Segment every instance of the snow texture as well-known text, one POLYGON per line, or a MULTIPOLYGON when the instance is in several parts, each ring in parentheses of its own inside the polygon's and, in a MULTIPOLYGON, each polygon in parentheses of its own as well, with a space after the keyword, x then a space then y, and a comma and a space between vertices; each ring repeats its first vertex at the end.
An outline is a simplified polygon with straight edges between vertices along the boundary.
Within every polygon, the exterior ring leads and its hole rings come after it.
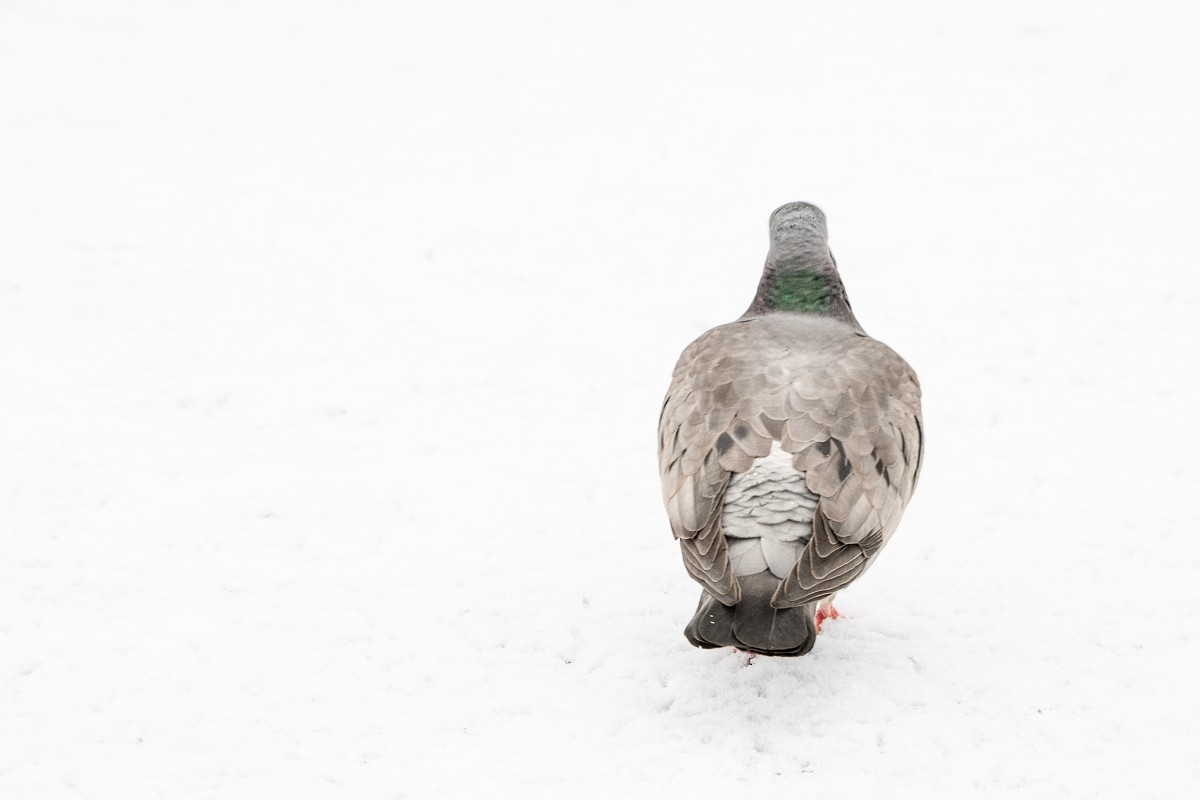
POLYGON ((717 3, 6 2, 0 12, 0 798, 362 798, 863 797, 1195 798, 1198 781, 1197 345, 1200 341, 1200 54, 1194 3, 717 3), (675 358, 691 338, 742 313, 755 292, 771 209, 797 198, 819 203, 858 319, 913 364, 923 381, 928 449, 921 484, 898 533, 870 575, 843 594, 811 657, 773 660, 691 649, 681 635, 700 591, 686 576, 662 509, 654 449, 656 418, 675 358))

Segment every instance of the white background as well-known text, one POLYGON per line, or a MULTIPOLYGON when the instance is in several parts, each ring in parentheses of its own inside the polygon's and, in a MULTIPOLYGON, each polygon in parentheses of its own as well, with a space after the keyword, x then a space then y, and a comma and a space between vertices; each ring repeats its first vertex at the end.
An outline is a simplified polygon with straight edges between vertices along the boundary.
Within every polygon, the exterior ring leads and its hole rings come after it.
POLYGON ((0 7, 0 790, 5 798, 725 797, 779 791, 795 797, 1194 797, 1198 781, 1197 386, 1200 298, 1200 23, 1190 3, 730 3, 8 2, 0 7), (925 390, 927 457, 921 485, 896 538, 806 659, 758 659, 690 648, 681 634, 700 591, 685 575, 661 506, 654 446, 657 414, 678 351, 707 328, 739 316, 754 294, 772 208, 798 198, 821 204, 858 319, 917 368, 925 390))

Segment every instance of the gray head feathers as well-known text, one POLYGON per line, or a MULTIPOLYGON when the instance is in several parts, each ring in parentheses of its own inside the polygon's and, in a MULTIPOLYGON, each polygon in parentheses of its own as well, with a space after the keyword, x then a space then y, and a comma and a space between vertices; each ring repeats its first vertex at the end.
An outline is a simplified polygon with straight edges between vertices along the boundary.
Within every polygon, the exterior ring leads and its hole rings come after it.
POLYGON ((829 231, 824 220, 824 213, 816 206, 809 203, 787 203, 774 210, 770 216, 770 255, 786 258, 791 255, 813 254, 818 255, 829 252, 829 231))
POLYGON ((829 254, 827 225, 824 213, 814 205, 802 202, 792 202, 779 207, 771 215, 769 224, 770 240, 769 260, 787 260, 800 259, 832 264, 829 254))

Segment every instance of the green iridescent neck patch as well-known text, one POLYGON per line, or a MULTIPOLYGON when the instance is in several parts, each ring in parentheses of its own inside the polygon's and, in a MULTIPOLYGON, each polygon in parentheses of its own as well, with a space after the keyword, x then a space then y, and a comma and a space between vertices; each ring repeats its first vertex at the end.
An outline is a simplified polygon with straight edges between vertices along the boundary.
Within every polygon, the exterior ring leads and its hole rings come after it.
POLYGON ((817 272, 807 270, 802 272, 777 275, 770 293, 770 300, 773 307, 778 310, 797 312, 825 312, 829 310, 830 304, 829 286, 825 278, 817 272))

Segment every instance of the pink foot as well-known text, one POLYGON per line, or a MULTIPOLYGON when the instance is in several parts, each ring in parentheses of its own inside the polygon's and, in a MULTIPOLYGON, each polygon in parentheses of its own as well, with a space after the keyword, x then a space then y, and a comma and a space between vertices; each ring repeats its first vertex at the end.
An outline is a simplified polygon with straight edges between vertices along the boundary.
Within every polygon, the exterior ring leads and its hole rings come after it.
POLYGON ((838 619, 840 615, 838 611, 831 605, 818 608, 815 617, 815 625, 817 633, 821 633, 822 627, 822 623, 827 619, 838 619))

